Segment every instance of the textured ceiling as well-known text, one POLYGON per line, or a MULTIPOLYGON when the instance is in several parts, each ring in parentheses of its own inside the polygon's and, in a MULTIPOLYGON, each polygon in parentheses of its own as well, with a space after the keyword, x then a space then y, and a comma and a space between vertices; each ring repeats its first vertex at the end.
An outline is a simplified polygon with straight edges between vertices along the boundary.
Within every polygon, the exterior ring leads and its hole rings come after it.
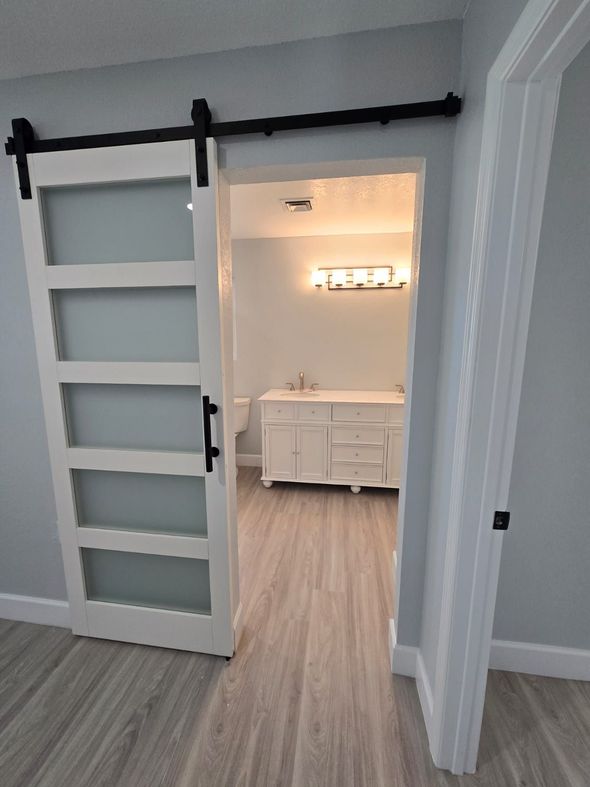
POLYGON ((413 232, 416 176, 413 172, 393 175, 383 175, 240 185, 231 186, 232 235, 235 239, 254 238, 413 232), (312 198, 313 210, 307 213, 288 213, 280 201, 285 198, 312 198))
POLYGON ((0 0, 0 79, 27 75, 142 61, 333 35, 358 31, 461 18, 468 0, 310 0, 0 0))

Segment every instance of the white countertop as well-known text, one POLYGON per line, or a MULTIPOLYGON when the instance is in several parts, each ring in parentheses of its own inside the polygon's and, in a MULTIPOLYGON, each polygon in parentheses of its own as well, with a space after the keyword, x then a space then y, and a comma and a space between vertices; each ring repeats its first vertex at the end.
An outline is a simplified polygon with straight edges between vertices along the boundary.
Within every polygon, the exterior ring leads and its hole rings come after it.
POLYGON ((376 404, 389 404, 404 405, 405 395, 391 391, 332 390, 326 389, 320 389, 314 392, 301 394, 296 391, 290 391, 286 388, 269 390, 259 398, 259 401, 279 401, 331 403, 376 404))

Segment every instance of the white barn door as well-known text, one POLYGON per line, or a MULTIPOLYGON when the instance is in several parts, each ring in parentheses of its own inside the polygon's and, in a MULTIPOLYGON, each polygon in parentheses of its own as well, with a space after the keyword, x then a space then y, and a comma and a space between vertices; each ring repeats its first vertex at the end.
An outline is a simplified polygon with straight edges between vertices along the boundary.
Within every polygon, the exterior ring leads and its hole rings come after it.
POLYGON ((232 389, 231 266, 229 231, 229 189, 218 172, 215 141, 208 139, 209 187, 197 189, 194 141, 171 142, 27 155, 33 194, 29 201, 18 198, 58 520, 73 632, 77 634, 231 656, 235 649, 239 612, 232 389), (214 457, 207 458, 209 423, 214 457))

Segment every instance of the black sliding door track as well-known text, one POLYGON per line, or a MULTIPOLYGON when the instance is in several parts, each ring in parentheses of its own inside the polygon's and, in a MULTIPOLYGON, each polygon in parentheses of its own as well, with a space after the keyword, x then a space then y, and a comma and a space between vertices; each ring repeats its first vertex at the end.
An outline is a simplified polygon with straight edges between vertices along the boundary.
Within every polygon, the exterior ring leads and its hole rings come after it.
POLYGON ((274 132, 290 131, 378 122, 386 126, 390 121, 441 116, 449 118, 461 113, 461 99, 449 92, 444 100, 375 107, 222 122, 212 122, 209 108, 205 99, 193 100, 192 125, 133 131, 36 140, 32 125, 24 117, 12 121, 13 136, 8 138, 5 147, 7 155, 16 155, 22 199, 30 199, 31 195, 26 154, 85 149, 191 139, 195 140, 197 161, 198 186, 208 186, 206 150, 206 139, 259 133, 270 137, 274 132))

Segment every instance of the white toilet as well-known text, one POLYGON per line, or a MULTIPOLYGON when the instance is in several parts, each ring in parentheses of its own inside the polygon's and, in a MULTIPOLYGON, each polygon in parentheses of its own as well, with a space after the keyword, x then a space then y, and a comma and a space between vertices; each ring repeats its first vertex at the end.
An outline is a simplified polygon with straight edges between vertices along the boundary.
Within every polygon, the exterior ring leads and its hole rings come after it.
MULTIPOLYGON (((238 434, 245 431, 248 427, 251 398, 249 397, 234 397, 234 427, 235 437, 237 438, 238 434)), ((236 476, 238 471, 237 466, 236 467, 236 476)))

